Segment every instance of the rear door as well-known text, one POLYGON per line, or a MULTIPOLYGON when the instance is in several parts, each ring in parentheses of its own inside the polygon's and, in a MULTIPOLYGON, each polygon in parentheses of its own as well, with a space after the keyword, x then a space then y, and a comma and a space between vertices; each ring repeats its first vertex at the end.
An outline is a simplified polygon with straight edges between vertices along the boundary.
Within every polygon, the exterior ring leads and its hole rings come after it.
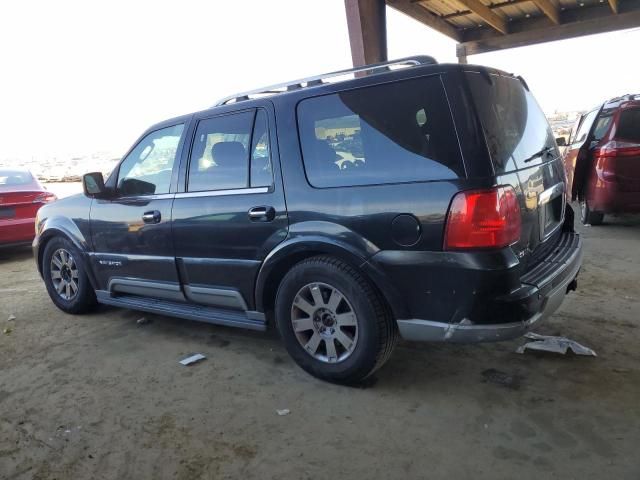
POLYGON ((174 259, 171 232, 171 211, 175 188, 172 184, 177 167, 176 159, 183 143, 185 125, 181 123, 152 131, 142 138, 119 165, 116 189, 113 198, 93 200, 90 216, 93 248, 92 261, 101 290, 175 300, 183 300, 174 259))
POLYGON ((177 194, 174 202, 172 226, 176 260, 185 295, 191 301, 215 307, 247 311, 254 309, 254 285, 259 267, 269 252, 287 236, 288 223, 275 134, 273 110, 270 103, 266 102, 259 107, 213 116, 197 117, 192 130, 190 153, 184 164, 180 183, 183 191, 177 194))
POLYGON ((498 184, 506 184, 514 187, 520 200, 522 216, 522 239, 513 247, 517 254, 524 261, 558 231, 564 219, 566 180, 561 158, 552 132, 544 114, 523 81, 508 75, 488 74, 468 71, 466 75, 483 129, 498 184))
POLYGON ((640 193, 640 104, 636 103, 622 108, 619 115, 615 133, 615 145, 610 145, 613 152, 610 162, 610 169, 614 174, 615 181, 620 191, 625 193, 636 192, 640 193))

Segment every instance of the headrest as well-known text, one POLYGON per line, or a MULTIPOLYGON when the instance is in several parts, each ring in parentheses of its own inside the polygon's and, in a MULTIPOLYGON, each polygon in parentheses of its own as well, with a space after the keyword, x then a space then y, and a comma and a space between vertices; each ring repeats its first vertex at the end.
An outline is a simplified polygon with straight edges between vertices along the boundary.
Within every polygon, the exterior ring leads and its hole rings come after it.
POLYGON ((219 142, 213 145, 211 152, 212 157, 218 166, 224 167, 227 166, 241 166, 246 163, 246 152, 242 142, 231 141, 229 142, 219 142))

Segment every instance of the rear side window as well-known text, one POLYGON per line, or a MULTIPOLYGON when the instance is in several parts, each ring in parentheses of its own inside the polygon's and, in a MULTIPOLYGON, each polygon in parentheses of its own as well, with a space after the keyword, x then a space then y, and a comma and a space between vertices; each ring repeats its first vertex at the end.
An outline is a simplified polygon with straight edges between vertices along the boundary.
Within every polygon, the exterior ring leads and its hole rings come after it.
POLYGON ((548 159, 548 157, 535 155, 548 146, 556 150, 555 140, 546 118, 532 94, 516 78, 492 74, 488 76, 475 72, 467 72, 466 76, 472 93, 496 173, 501 173, 538 164, 548 159))
POLYGON ((440 78, 434 76, 357 89, 304 100, 299 104, 297 112, 305 170, 310 184, 318 188, 453 179, 464 176, 464 168, 451 115, 440 78))
POLYGON ((620 115, 619 123, 616 134, 616 138, 627 140, 640 143, 640 108, 624 109, 620 115))
POLYGON ((263 109, 248 111, 205 119, 199 122, 191 152, 188 183, 188 191, 207 191, 271 186, 272 180, 270 153, 268 137, 267 116, 263 109))

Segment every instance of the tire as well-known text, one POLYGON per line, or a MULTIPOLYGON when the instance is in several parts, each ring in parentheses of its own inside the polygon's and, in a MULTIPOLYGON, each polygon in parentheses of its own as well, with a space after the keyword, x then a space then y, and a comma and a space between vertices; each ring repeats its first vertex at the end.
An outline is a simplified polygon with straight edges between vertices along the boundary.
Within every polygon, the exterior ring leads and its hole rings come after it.
POLYGON ((279 286, 276 299, 276 325, 288 352, 298 365, 313 376, 330 382, 344 384, 356 384, 366 379, 386 362, 392 353, 398 337, 397 326, 385 303, 366 278, 351 266, 333 257, 320 256, 310 258, 295 265, 286 275, 279 286))
POLYGON ((584 225, 601 225, 603 222, 604 214, 600 212, 593 212, 591 209, 587 200, 583 198, 580 202, 581 220, 584 225))
POLYGON ((54 304, 61 310, 70 314, 79 314, 91 311, 97 304, 96 296, 87 276, 85 264, 79 251, 70 241, 62 237, 55 237, 46 244, 42 260, 42 269, 44 281, 49 295, 54 304), (75 291, 72 284, 76 285, 75 291), (68 272, 64 268, 68 266, 68 272), (61 284, 63 288, 59 292, 61 284), (62 262, 62 267, 58 266, 62 262), (64 285, 69 285, 68 289, 64 285))

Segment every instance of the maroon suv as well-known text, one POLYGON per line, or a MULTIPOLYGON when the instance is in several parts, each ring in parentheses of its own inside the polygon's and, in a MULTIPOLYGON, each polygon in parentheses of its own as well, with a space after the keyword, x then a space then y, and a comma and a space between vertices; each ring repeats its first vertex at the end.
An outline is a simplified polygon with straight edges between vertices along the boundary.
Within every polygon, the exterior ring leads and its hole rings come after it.
POLYGON ((564 159, 572 200, 579 200, 581 208, 581 219, 584 224, 598 225, 602 223, 604 215, 608 213, 640 213, 640 95, 625 95, 609 100, 597 108, 581 116, 577 121, 573 129, 568 146, 564 153, 564 159))

